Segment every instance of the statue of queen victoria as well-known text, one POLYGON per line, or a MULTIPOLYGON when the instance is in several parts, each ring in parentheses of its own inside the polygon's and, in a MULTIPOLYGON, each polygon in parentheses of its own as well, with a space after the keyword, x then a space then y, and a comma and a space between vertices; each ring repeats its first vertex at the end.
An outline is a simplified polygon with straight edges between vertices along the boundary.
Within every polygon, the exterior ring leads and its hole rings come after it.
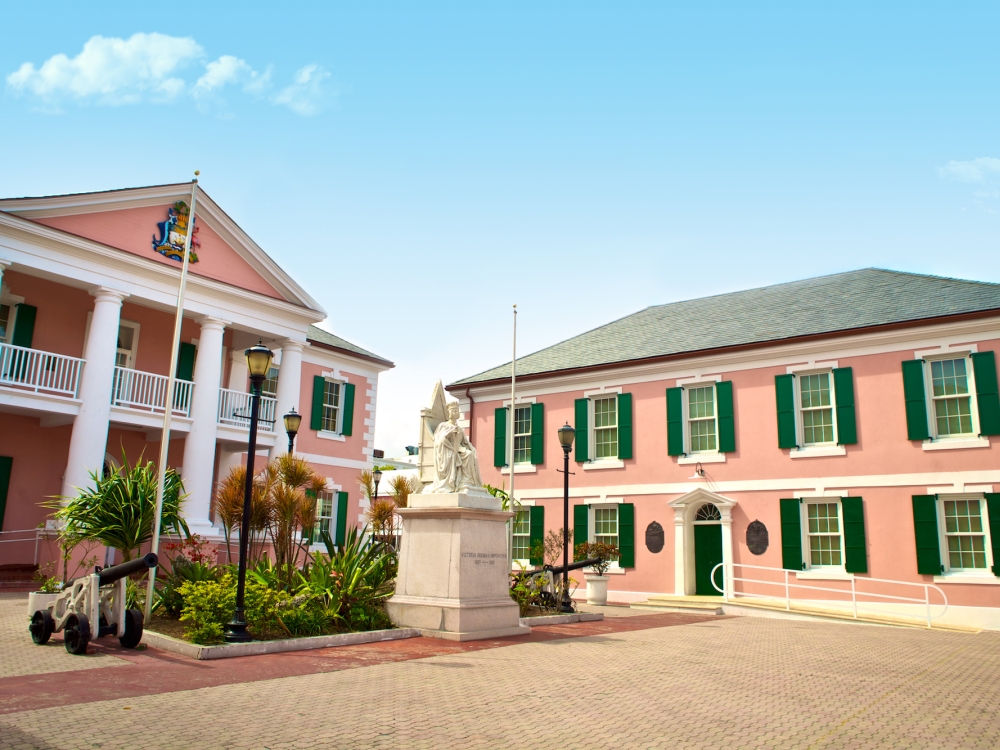
POLYGON ((444 398, 443 384, 437 382, 430 407, 421 411, 421 433, 419 459, 420 465, 420 478, 424 485, 422 493, 460 493, 464 492, 483 493, 476 449, 467 438, 463 429, 458 425, 459 409, 457 402, 447 403, 444 398))

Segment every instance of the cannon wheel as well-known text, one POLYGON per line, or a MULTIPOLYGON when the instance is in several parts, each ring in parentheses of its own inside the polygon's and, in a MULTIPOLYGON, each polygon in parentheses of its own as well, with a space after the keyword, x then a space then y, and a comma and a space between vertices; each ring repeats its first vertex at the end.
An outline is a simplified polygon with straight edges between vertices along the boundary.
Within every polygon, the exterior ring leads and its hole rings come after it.
POLYGON ((544 591, 540 593, 539 597, 541 605, 546 608, 554 608, 556 605, 556 600, 553 594, 547 591, 544 591))
POLYGON ((91 630, 88 618, 82 614, 71 614, 67 620, 64 629, 64 641, 67 652, 77 655, 85 655, 87 650, 87 646, 91 638, 91 630))
POLYGON ((137 609, 130 609, 125 612, 125 623, 123 635, 119 637, 119 641, 122 647, 130 649, 134 649, 141 641, 143 633, 143 613, 137 609))
POLYGON ((55 624, 53 618, 48 610, 39 610, 34 613, 29 628, 34 644, 42 645, 48 642, 55 628, 55 624))

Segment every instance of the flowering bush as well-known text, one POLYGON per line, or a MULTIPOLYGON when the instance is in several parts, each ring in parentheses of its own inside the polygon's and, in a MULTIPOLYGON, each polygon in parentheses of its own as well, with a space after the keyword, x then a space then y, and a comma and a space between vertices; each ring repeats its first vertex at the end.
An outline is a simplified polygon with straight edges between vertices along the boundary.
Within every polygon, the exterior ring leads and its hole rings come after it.
POLYGON ((575 559, 578 561, 593 558, 597 558, 599 562, 591 566, 598 576, 602 576, 606 573, 612 563, 619 558, 620 552, 617 546, 599 542, 593 543, 588 542, 577 545, 575 549, 575 559))

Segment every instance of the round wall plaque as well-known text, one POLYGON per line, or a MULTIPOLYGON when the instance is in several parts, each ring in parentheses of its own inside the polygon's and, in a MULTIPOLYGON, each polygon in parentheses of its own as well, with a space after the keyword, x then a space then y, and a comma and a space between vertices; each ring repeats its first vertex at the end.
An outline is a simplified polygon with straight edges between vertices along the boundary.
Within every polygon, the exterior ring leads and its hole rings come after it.
POLYGON ((746 535, 747 546, 753 555, 762 555, 767 549, 769 545, 768 531, 765 525, 758 520, 754 520, 747 528, 746 535))
POLYGON ((647 526, 645 534, 645 541, 647 549, 654 554, 660 552, 664 546, 664 529, 658 522, 654 521, 647 526))

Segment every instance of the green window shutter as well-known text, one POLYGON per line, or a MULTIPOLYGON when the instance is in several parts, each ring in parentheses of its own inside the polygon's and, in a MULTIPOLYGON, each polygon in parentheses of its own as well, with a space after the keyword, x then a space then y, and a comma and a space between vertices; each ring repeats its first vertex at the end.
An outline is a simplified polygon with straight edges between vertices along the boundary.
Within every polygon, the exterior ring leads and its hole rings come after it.
POLYGON ((343 404, 342 425, 341 434, 345 436, 352 436, 353 432, 354 407, 355 399, 355 385, 350 383, 343 383, 343 404))
POLYGON ((902 366, 905 404, 908 440, 925 440, 931 437, 928 426, 926 400, 926 394, 924 384, 924 365, 923 360, 904 360, 902 366))
POLYGON ((544 464, 544 405, 540 403, 531 404, 531 429, 530 458, 531 464, 536 465, 544 464))
POLYGON ((12 469, 12 457, 6 456, 0 456, 0 531, 3 531, 3 523, 12 469))
POLYGON ((314 376, 313 381, 313 388, 310 427, 313 430, 318 431, 322 430, 323 422, 323 410, 325 394, 325 378, 321 376, 314 376))
POLYGON ((635 568, 635 535, 634 504, 624 503, 619 506, 619 566, 623 568, 635 568))
POLYGON ((972 353, 972 357, 978 405, 980 435, 1000 435, 1000 391, 999 393, 994 351, 972 353))
POLYGON ((583 398, 575 400, 575 421, 574 425, 575 435, 575 461, 580 462, 585 462, 589 460, 588 436, 588 419, 589 399, 583 398))
POLYGON ((866 539, 863 506, 863 501, 861 497, 844 497, 841 501, 843 516, 845 547, 845 571, 851 573, 867 573, 866 539))
MULTIPOLYGON (((529 506, 529 550, 533 551, 544 543, 544 506, 529 506)), ((541 557, 530 556, 528 562, 532 565, 542 565, 545 560, 541 557)))
POLYGON ((912 495, 912 502, 918 573, 924 575, 940 575, 943 571, 940 555, 936 504, 937 500, 935 495, 912 495))
POLYGON ((794 374, 775 375, 775 385, 777 412, 778 436, 779 448, 797 448, 794 407, 795 402, 794 395, 794 374))
POLYGON ((782 566, 785 569, 798 571, 804 569, 802 552, 800 499, 780 499, 782 566))
POLYGON ((851 367, 833 369, 833 374, 836 409, 836 420, 838 441, 838 445, 851 445, 857 443, 857 436, 853 376, 853 372, 851 367))
POLYGON ((15 323, 11 341, 12 345, 28 348, 32 347, 34 329, 36 320, 37 308, 33 306, 21 303, 16 305, 16 312, 15 323))
POLYGON ((194 344, 181 342, 179 346, 177 364, 175 374, 175 378, 189 382, 193 380, 193 374, 196 352, 196 348, 194 344))
POLYGON ((501 467, 506 466, 506 433, 508 409, 505 407, 495 409, 494 442, 494 467, 501 467))
POLYGON ((573 541, 574 549, 579 545, 589 541, 589 507, 586 505, 575 505, 573 508, 573 520, 574 524, 573 531, 573 541))
POLYGON ((723 453, 734 452, 736 448, 734 411, 732 381, 721 381, 716 384, 716 394, 718 411, 719 451, 723 453))
POLYGON ((679 387, 666 389, 667 412, 667 426, 668 456, 679 456, 684 454, 683 437, 683 388, 679 387))
POLYGON ((348 492, 338 492, 338 502, 335 535, 335 545, 339 548, 344 545, 346 536, 348 501, 348 492))
POLYGON ((633 436, 632 393, 622 393, 617 395, 618 423, 618 459, 623 460, 633 458, 633 436))
MULTIPOLYGON (((987 504, 988 518, 990 532, 993 561, 992 571, 995 576, 1000 576, 1000 493, 986 493, 985 496, 987 504)), ((0 468, 0 498, 2 498, 3 487, 2 480, 2 468, 0 468)), ((0 521, 2 521, 2 509, 0 509, 0 521)))

